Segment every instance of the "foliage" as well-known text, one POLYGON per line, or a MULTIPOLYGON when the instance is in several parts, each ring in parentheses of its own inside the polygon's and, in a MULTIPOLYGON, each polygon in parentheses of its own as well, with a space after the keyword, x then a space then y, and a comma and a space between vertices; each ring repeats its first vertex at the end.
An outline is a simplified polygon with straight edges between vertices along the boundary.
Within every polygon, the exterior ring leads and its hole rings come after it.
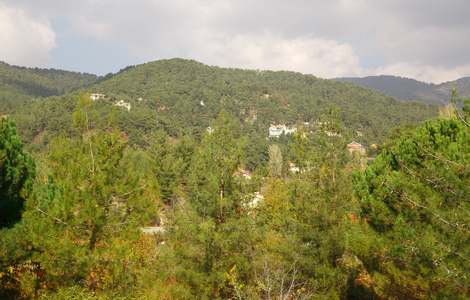
POLYGON ((242 213, 248 190, 243 193, 245 178, 237 171, 241 165, 243 156, 242 152, 243 142, 235 122, 229 117, 225 111, 222 111, 212 125, 213 133, 206 133, 200 149, 195 155, 191 173, 191 195, 188 202, 180 202, 178 206, 178 213, 171 228, 173 239, 175 259, 178 265, 176 272, 179 279, 185 281, 189 286, 189 293, 200 298, 214 298, 227 296, 223 283, 224 274, 236 263, 241 266, 248 264, 243 250, 248 246, 244 241, 249 240, 249 219, 243 217, 242 213))
POLYGON ((269 155, 269 169, 272 177, 276 178, 280 178, 281 176, 283 163, 282 154, 279 148, 280 147, 275 144, 274 144, 270 146, 268 151, 269 155))
POLYGON ((7 117, 6 118, 0 117, 0 209, 0 228, 7 226, 11 226, 20 219, 26 194, 28 193, 35 175, 35 166, 34 161, 31 156, 24 152, 22 143, 16 133, 16 124, 7 117))
POLYGON ((0 84, 3 90, 8 90, 36 97, 42 97, 57 96, 72 91, 72 90, 94 82, 98 77, 95 75, 84 73, 71 72, 53 69, 26 68, 22 67, 12 66, 3 62, 0 62, 0 84))
POLYGON ((168 200, 174 198, 179 185, 187 183, 187 172, 190 165, 194 150, 194 142, 191 137, 187 136, 182 137, 179 141, 172 141, 168 135, 163 130, 159 130, 151 135, 149 146, 147 150, 152 171, 155 175, 160 187, 160 193, 163 198, 168 200))
POLYGON ((356 185, 356 192, 361 201, 362 217, 367 220, 365 227, 371 226, 368 247, 357 247, 358 256, 364 263, 369 272, 375 272, 374 279, 377 284, 373 287, 381 297, 417 298, 440 297, 468 297, 469 287, 467 276, 470 267, 466 256, 469 252, 468 233, 467 226, 469 219, 468 179, 470 174, 468 149, 470 145, 469 127, 461 121, 454 119, 441 119, 425 124, 408 135, 403 135, 381 153, 370 167, 362 174, 357 174, 356 185))
POLYGON ((109 122, 104 128, 99 128, 89 99, 80 94, 78 107, 75 114, 75 136, 69 137, 65 134, 56 138, 51 145, 50 163, 52 172, 45 180, 45 184, 28 203, 28 207, 25 217, 33 247, 39 251, 36 258, 46 271, 48 282, 53 286, 79 284, 92 290, 106 289, 111 290, 121 289, 123 292, 130 289, 135 279, 132 275, 138 266, 129 255, 129 243, 139 238, 138 227, 144 225, 156 206, 144 191, 145 183, 125 165, 120 164, 125 146, 122 136, 109 122))

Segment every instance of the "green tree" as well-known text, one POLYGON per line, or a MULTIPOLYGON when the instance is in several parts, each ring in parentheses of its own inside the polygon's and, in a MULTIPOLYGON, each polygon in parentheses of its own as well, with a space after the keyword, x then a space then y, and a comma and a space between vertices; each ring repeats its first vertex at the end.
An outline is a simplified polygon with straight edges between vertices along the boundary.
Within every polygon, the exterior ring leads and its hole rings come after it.
POLYGON ((467 276, 470 270, 468 255, 470 251, 469 232, 467 228, 470 218, 469 194, 468 190, 470 174, 470 133, 468 125, 455 119, 442 119, 426 123, 408 135, 403 135, 385 149, 362 174, 356 174, 356 193, 361 201, 362 216, 366 221, 363 231, 368 233, 357 237, 355 251, 375 280, 374 288, 378 295, 385 298, 421 298, 444 297, 456 299, 469 297, 470 282, 467 276))
POLYGON ((174 151, 174 147, 166 133, 162 130, 159 130, 150 137, 150 144, 148 148, 148 153, 151 163, 151 168, 155 175, 159 183, 161 196, 165 199, 171 199, 176 191, 178 178, 177 175, 176 165, 177 163, 174 151))
POLYGON ((109 123, 103 128, 97 127, 92 104, 88 98, 80 94, 78 107, 75 113, 75 136, 69 138, 65 135, 57 137, 52 143, 49 161, 52 174, 47 177, 45 184, 28 203, 26 218, 33 247, 38 250, 37 259, 46 272, 49 286, 58 287, 78 284, 94 289, 114 290, 118 288, 127 291, 131 290, 135 272, 138 267, 130 250, 132 243, 139 238, 139 226, 145 225, 155 206, 146 194, 145 185, 139 177, 128 166, 121 163, 126 145, 121 134, 109 123))
POLYGON ((350 171, 355 166, 349 165, 350 157, 346 149, 347 141, 342 128, 339 111, 331 105, 326 115, 322 117, 322 124, 313 139, 313 144, 309 146, 306 139, 298 135, 292 151, 296 156, 299 165, 304 166, 302 173, 298 174, 297 179, 289 181, 291 215, 295 216, 294 226, 296 234, 295 238, 298 245, 298 268, 301 273, 315 283, 317 290, 332 298, 347 296, 347 280, 355 266, 349 263, 352 259, 347 247, 348 237, 346 225, 350 215, 356 213, 357 205, 352 196, 352 179, 350 171))
POLYGON ((217 118, 211 126, 215 129, 211 134, 207 133, 201 144, 201 150, 195 160, 195 169, 192 174, 193 186, 198 193, 198 196, 192 198, 195 204, 202 215, 218 220, 221 225, 224 221, 227 211, 231 211, 241 205, 240 201, 231 197, 236 191, 237 182, 234 175, 242 164, 244 141, 242 138, 241 133, 235 122, 230 118, 225 110, 222 110, 217 118))
POLYGON ((19 138, 16 133, 16 124, 7 117, 0 117, 0 209, 0 228, 6 226, 10 226, 21 218, 21 214, 26 196, 35 176, 35 164, 33 158, 23 151, 23 146, 19 138))
POLYGON ((215 130, 211 133, 206 133, 201 144, 201 148, 196 152, 191 171, 190 189, 191 193, 187 200, 181 199, 177 206, 177 214, 169 229, 172 238, 174 261, 178 262, 175 271, 177 278, 184 281, 189 287, 187 294, 177 296, 181 298, 195 297, 204 298, 230 297, 231 293, 224 288, 225 275, 235 264, 244 270, 247 265, 247 258, 245 254, 245 248, 249 246, 249 229, 250 219, 246 218, 245 205, 250 200, 245 196, 251 192, 249 183, 237 172, 242 163, 244 143, 239 129, 234 122, 223 109, 211 126, 215 130))
POLYGON ((269 167, 270 173, 273 178, 280 178, 282 174, 282 170, 283 164, 282 154, 279 148, 280 147, 275 144, 269 146, 268 152, 269 156, 269 167))

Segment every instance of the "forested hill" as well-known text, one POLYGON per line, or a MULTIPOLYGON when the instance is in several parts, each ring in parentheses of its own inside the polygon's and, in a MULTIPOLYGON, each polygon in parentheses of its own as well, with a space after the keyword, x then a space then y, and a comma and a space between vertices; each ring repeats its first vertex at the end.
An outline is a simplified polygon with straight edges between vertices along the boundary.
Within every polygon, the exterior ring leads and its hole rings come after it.
POLYGON ((370 76, 362 78, 335 78, 334 81, 349 82, 380 91, 381 92, 401 100, 411 101, 415 100, 433 104, 445 105, 449 100, 451 93, 453 87, 457 88, 460 95, 464 97, 470 97, 470 77, 462 78, 457 80, 439 84, 430 84, 418 81, 413 79, 394 76, 382 75, 380 76, 370 76))
POLYGON ((111 78, 91 87, 93 92, 107 95, 113 100, 122 100, 131 103, 132 109, 127 115, 130 121, 125 125, 126 129, 135 126, 136 119, 145 128, 152 127, 147 125, 150 111, 166 128, 167 132, 174 135, 183 129, 187 132, 201 132, 219 112, 223 108, 242 123, 252 128, 266 138, 269 125, 273 123, 295 124, 301 121, 308 122, 318 120, 332 102, 339 108, 345 126, 353 132, 362 131, 364 141, 381 141, 390 129, 408 122, 419 123, 437 116, 438 107, 419 102, 404 102, 370 89, 348 83, 336 82, 294 72, 281 71, 277 72, 220 68, 208 66, 197 62, 179 59, 171 59, 152 62, 134 67, 128 67, 111 78))
POLYGON ((64 94, 70 92, 74 89, 78 88, 96 81, 98 76, 91 74, 65 71, 61 70, 51 69, 27 68, 23 67, 12 66, 6 63, 0 61, 0 81, 1 93, 4 94, 8 92, 18 95, 25 95, 37 97, 45 97, 64 94))
POLYGON ((330 105, 334 104, 339 110, 344 127, 353 139, 366 145, 382 142, 390 129, 412 121, 415 125, 438 116, 438 106, 419 102, 404 102, 373 90, 349 83, 337 82, 299 73, 283 71, 276 72, 222 68, 207 65, 191 60, 173 59, 156 61, 141 65, 128 67, 115 74, 99 77, 93 75, 54 70, 29 69, 0 64, 0 111, 11 116, 18 123, 18 132, 23 142, 27 144, 37 142, 44 146, 50 133, 69 130, 72 120, 72 115, 76 105, 75 92, 106 94, 106 99, 96 103, 101 114, 109 114, 115 107, 115 101, 123 100, 131 105, 131 111, 119 107, 116 119, 121 130, 125 132, 131 145, 146 147, 150 133, 163 128, 170 136, 192 135, 198 141, 217 114, 224 109, 241 124, 245 135, 255 144, 268 136, 269 125, 274 123, 292 125, 302 122, 319 121, 330 105), (73 91, 59 96, 43 97, 73 91), (362 135, 355 135, 358 130, 362 135))

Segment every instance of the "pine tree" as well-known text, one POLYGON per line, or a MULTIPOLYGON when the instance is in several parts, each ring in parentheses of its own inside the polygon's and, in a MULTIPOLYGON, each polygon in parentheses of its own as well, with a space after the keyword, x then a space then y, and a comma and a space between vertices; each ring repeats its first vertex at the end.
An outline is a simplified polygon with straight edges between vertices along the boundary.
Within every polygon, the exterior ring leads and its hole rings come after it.
POLYGON ((190 180, 190 194, 187 200, 181 199, 177 206, 177 214, 169 229, 172 238, 174 261, 178 262, 175 271, 177 277, 185 281, 193 297, 208 298, 229 298, 231 294, 224 287, 224 277, 236 263, 243 271, 247 265, 248 258, 245 251, 249 244, 249 229, 252 224, 244 208, 251 198, 244 197, 251 192, 249 184, 238 171, 242 163, 244 143, 239 130, 234 122, 225 111, 221 111, 218 117, 211 125, 214 131, 205 135, 200 148, 195 155, 192 165, 190 180))
POLYGON ((244 142, 239 129, 233 121, 223 109, 212 125, 215 131, 207 134, 201 143, 201 150, 195 160, 195 165, 197 169, 193 171, 192 176, 194 191, 198 193, 192 199, 196 208, 202 216, 211 218, 221 225, 233 210, 241 207, 241 200, 236 194, 237 181, 235 179, 235 174, 242 164, 244 142))
POLYGON ((356 252, 367 268, 373 273, 378 295, 385 298, 429 298, 433 297, 464 298, 470 296, 470 281, 468 277, 470 266, 468 255, 470 251, 470 232, 467 227, 470 221, 470 195, 468 190, 470 174, 470 129, 464 121, 453 118, 428 122, 409 134, 402 136, 386 148, 362 174, 357 174, 356 193, 361 201, 362 216, 366 221, 364 228, 365 235, 358 235, 355 244, 356 252))
POLYGON ((296 234, 297 243, 301 245, 298 252, 299 260, 298 266, 299 272, 313 280, 315 278, 317 288, 330 297, 345 297, 347 281, 350 270, 347 266, 347 261, 350 255, 347 248, 347 230, 345 226, 345 222, 351 213, 355 210, 357 205, 352 197, 352 188, 349 162, 350 158, 346 149, 347 143, 342 127, 338 109, 331 105, 328 110, 326 115, 322 116, 318 132, 314 135, 312 146, 308 147, 307 140, 300 136, 296 136, 296 144, 291 152, 296 154, 298 164, 303 166, 303 172, 297 175, 297 179, 290 181, 289 186, 291 202, 291 215, 295 216, 294 226, 296 234))
POLYGON ((23 146, 19 138, 16 133, 16 124, 7 117, 0 117, 0 209, 0 228, 6 226, 10 226, 21 218, 25 196, 30 188, 35 176, 35 166, 33 158, 23 151, 23 146))
POLYGON ((132 257, 131 246, 139 237, 139 226, 145 225, 155 206, 145 192, 145 185, 129 166, 121 164, 124 149, 126 145, 121 134, 109 123, 103 128, 97 128, 91 101, 86 97, 80 94, 79 105, 75 113, 75 136, 69 137, 65 134, 56 138, 52 143, 49 163, 52 173, 45 180, 45 184, 29 202, 26 218, 30 232, 30 237, 34 246, 39 252, 38 260, 47 272, 49 284, 53 286, 73 285, 80 284, 94 289, 103 288, 112 290, 118 288, 125 290, 132 288, 133 274, 138 266, 132 257))

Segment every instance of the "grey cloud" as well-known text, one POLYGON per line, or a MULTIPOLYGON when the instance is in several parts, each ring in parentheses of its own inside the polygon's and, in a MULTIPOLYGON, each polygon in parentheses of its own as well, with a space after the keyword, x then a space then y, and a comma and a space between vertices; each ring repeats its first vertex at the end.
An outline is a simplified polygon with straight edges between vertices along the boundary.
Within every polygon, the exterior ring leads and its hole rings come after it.
MULTIPOLYGON (((377 62, 384 62, 383 69, 396 70, 396 66, 406 65, 408 69, 417 68, 413 74, 421 74, 430 68, 455 69, 463 76, 470 75, 470 70, 460 67, 470 64, 470 59, 466 52, 470 43, 467 38, 470 30, 470 19, 466 15, 470 9, 470 2, 463 0, 442 1, 438 0, 332 0, 295 0, 290 2, 275 0, 174 0, 170 1, 156 0, 87 0, 78 2, 70 0, 46 0, 40 1, 18 0, 3 0, 9 5, 23 9, 33 18, 63 18, 68 20, 69 30, 77 34, 92 35, 98 40, 119 44, 125 47, 130 55, 148 60, 201 53, 221 53, 210 61, 228 65, 247 59, 237 55, 228 47, 242 47, 239 41, 247 42, 246 49, 256 49, 261 52, 258 65, 279 66, 278 61, 287 57, 296 46, 286 47, 290 43, 301 42, 310 45, 333 45, 332 53, 338 55, 350 55, 349 68, 354 66, 350 62, 360 56, 362 61, 366 61, 370 55, 377 62), (263 46, 260 42, 266 33, 270 36, 263 40, 272 44, 263 46), (341 45, 349 46, 348 51, 337 51, 341 45)), ((371 73, 375 70, 366 70, 358 63, 349 75, 371 73)), ((302 52, 296 57, 312 60, 316 52, 297 50, 302 52)), ((310 72, 326 72, 327 67, 323 63, 319 69, 310 72)), ((294 71, 301 65, 289 60, 294 71)), ((342 62, 344 57, 339 56, 337 61, 342 62)), ((347 72, 344 68, 336 73, 347 72)), ((249 59, 252 65, 257 62, 249 59)), ((290 69, 286 62, 285 68, 290 69)))

